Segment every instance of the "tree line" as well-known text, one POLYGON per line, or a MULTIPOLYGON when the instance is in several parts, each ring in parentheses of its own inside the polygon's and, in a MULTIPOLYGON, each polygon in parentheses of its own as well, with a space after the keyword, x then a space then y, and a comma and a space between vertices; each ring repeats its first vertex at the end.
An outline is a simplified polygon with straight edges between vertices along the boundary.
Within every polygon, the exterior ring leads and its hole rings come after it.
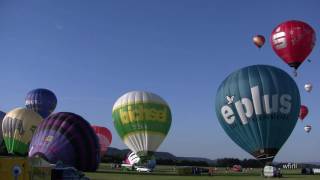
MULTIPOLYGON (((206 161, 191 160, 185 159, 169 159, 157 158, 156 156, 156 161, 158 165, 166 165, 187 166, 197 166, 208 167, 212 166, 217 167, 231 167, 234 165, 240 165, 244 168, 261 168, 265 165, 260 162, 260 161, 253 159, 245 159, 241 160, 236 158, 226 158, 216 159, 213 164, 206 161)), ((105 163, 116 163, 121 164, 125 158, 125 154, 116 154, 118 155, 108 156, 103 156, 101 160, 101 161, 105 163)))

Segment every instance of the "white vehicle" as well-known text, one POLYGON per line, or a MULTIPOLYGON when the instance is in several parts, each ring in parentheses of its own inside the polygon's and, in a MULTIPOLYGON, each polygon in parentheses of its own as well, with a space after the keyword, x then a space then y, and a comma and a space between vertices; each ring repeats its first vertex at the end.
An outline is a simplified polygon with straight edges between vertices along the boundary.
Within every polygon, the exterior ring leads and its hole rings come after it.
POLYGON ((141 172, 151 172, 152 170, 148 168, 144 167, 136 167, 136 171, 141 172))
POLYGON ((277 167, 267 165, 267 166, 264 167, 263 173, 264 177, 282 177, 282 175, 280 169, 281 168, 275 168, 277 167))

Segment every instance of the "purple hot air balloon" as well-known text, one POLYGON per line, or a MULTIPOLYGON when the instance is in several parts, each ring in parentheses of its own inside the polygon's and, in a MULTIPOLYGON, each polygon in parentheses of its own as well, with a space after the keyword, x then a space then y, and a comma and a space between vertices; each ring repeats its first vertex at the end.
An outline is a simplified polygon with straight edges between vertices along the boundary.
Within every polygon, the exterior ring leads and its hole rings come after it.
POLYGON ((62 161, 65 164, 73 166, 82 171, 94 171, 97 169, 100 159, 98 138, 88 122, 78 115, 73 113, 65 112, 60 112, 51 115, 44 121, 39 125, 32 139, 30 146, 29 153, 29 157, 39 156, 45 159, 51 163, 57 163, 58 161, 62 161))

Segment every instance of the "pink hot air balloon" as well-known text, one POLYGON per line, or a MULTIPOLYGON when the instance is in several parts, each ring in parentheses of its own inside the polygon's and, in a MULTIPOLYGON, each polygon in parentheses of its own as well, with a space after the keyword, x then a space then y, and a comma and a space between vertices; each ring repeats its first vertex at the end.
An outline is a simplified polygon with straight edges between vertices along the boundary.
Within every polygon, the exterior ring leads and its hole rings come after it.
POLYGON ((107 151, 107 147, 108 148, 112 141, 112 135, 110 131, 110 130, 105 127, 97 126, 93 125, 92 127, 96 134, 99 140, 100 148, 100 154, 101 158, 107 151))

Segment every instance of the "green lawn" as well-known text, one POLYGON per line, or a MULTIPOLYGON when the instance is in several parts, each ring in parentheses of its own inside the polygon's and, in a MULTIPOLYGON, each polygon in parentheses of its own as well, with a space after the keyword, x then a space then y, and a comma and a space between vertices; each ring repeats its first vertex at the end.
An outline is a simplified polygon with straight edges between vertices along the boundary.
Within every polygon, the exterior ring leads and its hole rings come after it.
MULTIPOLYGON (((93 180, 105 180, 103 179, 112 180, 120 180, 124 179, 135 180, 192 180, 194 179, 205 180, 253 180, 258 179, 263 180, 267 179, 260 176, 261 169, 255 169, 249 170, 244 173, 240 173, 226 172, 225 168, 221 168, 216 171, 215 175, 209 176, 205 174, 200 176, 181 176, 177 175, 176 171, 174 166, 157 166, 154 172, 148 173, 140 173, 136 172, 122 171, 119 169, 111 169, 109 164, 101 164, 99 170, 94 173, 86 173, 86 176, 93 180)), ((285 179, 294 180, 320 180, 320 175, 312 175, 310 176, 300 175, 300 169, 295 170, 282 170, 284 180, 285 179)))

